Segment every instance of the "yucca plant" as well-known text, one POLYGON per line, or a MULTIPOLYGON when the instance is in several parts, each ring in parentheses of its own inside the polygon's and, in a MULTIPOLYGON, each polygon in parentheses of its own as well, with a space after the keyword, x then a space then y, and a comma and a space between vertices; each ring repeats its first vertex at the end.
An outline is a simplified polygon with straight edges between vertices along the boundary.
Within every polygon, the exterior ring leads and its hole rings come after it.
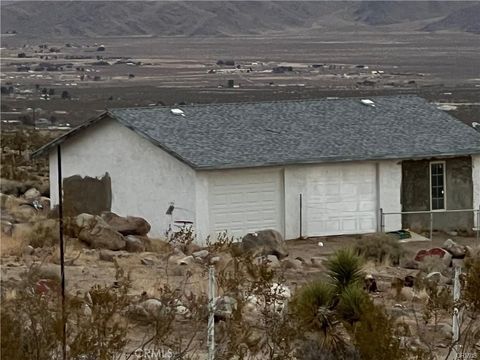
POLYGON ((333 284, 336 288, 337 294, 341 294, 348 286, 355 284, 359 284, 364 275, 362 271, 363 258, 358 255, 351 249, 347 248, 337 250, 329 260, 326 265, 327 269, 327 273, 332 281, 333 284))
POLYGON ((298 292, 293 301, 294 311, 303 325, 308 328, 326 333, 333 323, 333 315, 332 308, 334 303, 335 289, 332 285, 324 281, 315 281, 306 285, 298 292))
POLYGON ((298 292, 293 300, 292 307, 293 313, 297 319, 301 327, 319 336, 318 346, 325 352, 342 353, 346 347, 344 339, 344 329, 341 323, 337 318, 335 311, 336 298, 335 293, 335 287, 328 282, 319 280, 306 285, 298 292))
POLYGON ((351 284, 345 288, 343 292, 339 296, 339 303, 336 309, 339 316, 343 320, 349 324, 352 325, 360 320, 363 313, 367 304, 369 304, 370 300, 366 292, 357 284, 351 284))

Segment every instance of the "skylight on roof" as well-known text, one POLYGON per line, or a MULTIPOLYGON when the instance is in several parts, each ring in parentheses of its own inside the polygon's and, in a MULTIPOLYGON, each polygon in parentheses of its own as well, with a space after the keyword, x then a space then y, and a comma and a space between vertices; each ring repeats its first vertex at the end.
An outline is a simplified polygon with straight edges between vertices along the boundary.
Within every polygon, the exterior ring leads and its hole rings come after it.
POLYGON ((173 108, 170 110, 172 114, 181 116, 185 116, 185 115, 184 111, 178 108, 173 108))
POLYGON ((361 103, 367 106, 375 107, 375 103, 372 100, 368 99, 361 99, 361 103))

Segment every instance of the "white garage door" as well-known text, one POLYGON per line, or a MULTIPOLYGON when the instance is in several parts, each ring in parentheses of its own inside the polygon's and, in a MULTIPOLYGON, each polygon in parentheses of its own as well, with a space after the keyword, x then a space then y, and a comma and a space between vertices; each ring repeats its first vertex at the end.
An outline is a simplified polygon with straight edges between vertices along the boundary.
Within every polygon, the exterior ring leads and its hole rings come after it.
POLYGON ((308 236, 367 233, 376 231, 376 207, 375 164, 343 164, 341 165, 325 165, 314 168, 307 174, 306 214, 306 230, 308 236))
POLYGON ((283 184, 280 171, 261 171, 239 170, 238 171, 213 174, 209 181, 209 204, 210 232, 213 234, 227 230, 228 234, 237 237, 243 236, 247 233, 263 229, 274 229, 283 233, 282 219, 283 211, 283 184))

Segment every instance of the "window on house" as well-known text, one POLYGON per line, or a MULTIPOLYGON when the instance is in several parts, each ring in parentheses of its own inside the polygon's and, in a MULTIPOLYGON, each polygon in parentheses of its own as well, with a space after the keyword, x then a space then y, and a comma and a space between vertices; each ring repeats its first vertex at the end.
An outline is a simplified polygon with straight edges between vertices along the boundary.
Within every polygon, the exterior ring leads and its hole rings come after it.
POLYGON ((431 210, 445 210, 445 162, 431 162, 430 165, 431 189, 431 210))

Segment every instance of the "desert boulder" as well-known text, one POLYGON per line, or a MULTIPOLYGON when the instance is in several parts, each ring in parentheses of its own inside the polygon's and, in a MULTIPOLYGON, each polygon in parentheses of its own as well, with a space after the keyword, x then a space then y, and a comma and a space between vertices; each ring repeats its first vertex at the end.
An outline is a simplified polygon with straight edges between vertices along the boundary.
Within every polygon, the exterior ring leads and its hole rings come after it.
POLYGON ((87 214, 79 214, 76 219, 76 224, 79 228, 78 238, 82 241, 88 244, 93 248, 101 249, 118 250, 124 249, 126 245, 125 237, 106 223, 101 217, 87 214))
POLYGON ((102 219, 115 230, 124 235, 138 235, 142 236, 147 234, 150 230, 151 226, 146 220, 140 217, 135 217, 131 216, 123 217, 116 214, 112 212, 103 212, 101 215, 102 219))
POLYGON ((282 235, 278 231, 269 229, 270 230, 262 230, 254 233, 250 233, 244 236, 241 243, 241 248, 244 253, 248 253, 254 257, 262 256, 275 255, 278 259, 282 259, 288 256, 288 252, 282 235))
POLYGON ((444 243, 442 247, 443 249, 448 251, 452 256, 455 259, 461 259, 465 257, 466 253, 466 247, 463 246, 450 239, 447 239, 444 243))

